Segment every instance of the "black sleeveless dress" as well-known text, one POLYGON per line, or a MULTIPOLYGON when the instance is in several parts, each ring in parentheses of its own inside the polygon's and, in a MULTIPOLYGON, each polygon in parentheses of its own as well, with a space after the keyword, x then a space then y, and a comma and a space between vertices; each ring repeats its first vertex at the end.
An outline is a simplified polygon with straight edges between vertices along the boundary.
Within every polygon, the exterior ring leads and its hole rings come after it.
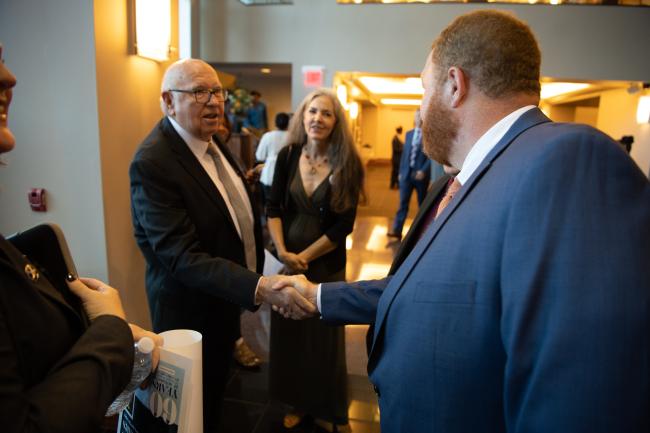
MULTIPOLYGON (((318 317, 301 321, 286 319, 274 312, 271 321, 270 366, 270 390, 272 398, 292 406, 297 410, 327 421, 345 425, 348 421, 347 410, 347 376, 345 352, 345 335, 343 326, 325 326, 318 317)), ((290 217, 282 218, 287 251, 298 253, 323 235, 319 221, 319 208, 313 204, 322 200, 327 191, 329 180, 325 179, 314 191, 309 198, 304 189, 299 170, 295 170, 288 191, 295 206, 295 210, 290 217)), ((333 273, 327 269, 328 256, 325 255, 309 263, 309 268, 306 275, 309 280, 315 282, 341 281, 345 279, 345 267, 333 273)))

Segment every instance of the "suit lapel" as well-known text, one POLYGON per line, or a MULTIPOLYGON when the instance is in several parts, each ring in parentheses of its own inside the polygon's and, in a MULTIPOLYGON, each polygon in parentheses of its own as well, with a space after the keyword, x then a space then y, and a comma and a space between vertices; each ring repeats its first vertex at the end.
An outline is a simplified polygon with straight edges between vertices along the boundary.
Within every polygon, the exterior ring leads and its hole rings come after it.
POLYGON ((373 342, 373 347, 371 352, 368 367, 370 371, 376 360, 376 349, 379 336, 383 330, 383 325, 390 306, 403 284, 438 233, 453 213, 459 207, 478 181, 489 169, 495 159, 522 133, 528 129, 542 123, 550 121, 537 107, 524 113, 513 125, 504 136, 488 154, 473 174, 457 193, 454 198, 440 215, 434 221, 424 234, 411 253, 404 262, 382 295, 377 308, 376 324, 373 342))
POLYGON ((414 221, 402 242, 396 254, 390 269, 389 275, 393 275, 397 270, 408 254, 413 248, 415 241, 416 243, 415 234, 418 232, 423 220, 429 213, 432 207, 436 202, 441 192, 445 190, 446 185, 451 176, 445 174, 435 181, 422 203, 414 221))
MULTIPOLYGON (((164 134, 168 139, 171 147, 181 165, 195 180, 210 199, 221 211, 226 221, 231 225, 232 229, 236 231, 236 227, 225 202, 222 196, 212 180, 195 156, 184 141, 176 131, 169 120, 165 117, 162 122, 162 129, 164 134)), ((223 152, 221 145, 220 148, 223 152)))

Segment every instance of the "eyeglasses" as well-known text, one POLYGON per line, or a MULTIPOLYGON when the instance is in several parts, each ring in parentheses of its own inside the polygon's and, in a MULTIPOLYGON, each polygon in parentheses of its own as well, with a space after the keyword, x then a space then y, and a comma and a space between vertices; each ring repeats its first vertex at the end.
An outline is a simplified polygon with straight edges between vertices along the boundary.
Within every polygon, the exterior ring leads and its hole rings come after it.
POLYGON ((210 100, 213 95, 217 101, 226 101, 229 92, 225 89, 219 88, 214 89, 183 90, 181 89, 169 89, 170 92, 177 92, 182 93, 193 94, 196 102, 202 104, 207 104, 210 100))

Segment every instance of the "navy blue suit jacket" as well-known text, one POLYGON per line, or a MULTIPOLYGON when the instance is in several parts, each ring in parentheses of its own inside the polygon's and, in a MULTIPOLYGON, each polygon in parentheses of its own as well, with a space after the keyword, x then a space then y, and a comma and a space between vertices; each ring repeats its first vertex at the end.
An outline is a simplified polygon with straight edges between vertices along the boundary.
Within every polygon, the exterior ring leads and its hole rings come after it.
POLYGON ((429 178, 431 161, 423 152, 421 146, 416 155, 415 164, 413 168, 410 167, 410 161, 414 129, 407 131, 405 138, 405 141, 400 162, 400 166, 399 170, 400 176, 407 176, 411 170, 414 172, 419 171, 423 171, 426 175, 426 181, 429 178))
POLYGON ((372 298, 381 295, 376 314, 374 342, 367 368, 380 397, 382 432, 564 432, 579 433, 646 432, 650 430, 650 276, 650 185, 644 175, 612 139, 585 125, 551 123, 537 108, 526 112, 504 136, 429 229, 391 279, 347 285, 336 283, 322 285, 321 304, 323 319, 343 321, 369 314, 372 298))

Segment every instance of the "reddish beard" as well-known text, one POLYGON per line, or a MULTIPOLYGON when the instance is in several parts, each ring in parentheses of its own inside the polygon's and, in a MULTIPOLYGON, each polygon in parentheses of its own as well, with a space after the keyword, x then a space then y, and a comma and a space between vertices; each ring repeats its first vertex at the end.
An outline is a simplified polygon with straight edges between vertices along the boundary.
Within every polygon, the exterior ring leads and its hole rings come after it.
POLYGON ((439 99, 433 97, 423 118, 422 133, 423 131, 423 149, 425 154, 430 158, 444 165, 451 166, 450 160, 453 143, 457 136, 459 128, 459 122, 453 115, 451 110, 440 103, 439 99))

